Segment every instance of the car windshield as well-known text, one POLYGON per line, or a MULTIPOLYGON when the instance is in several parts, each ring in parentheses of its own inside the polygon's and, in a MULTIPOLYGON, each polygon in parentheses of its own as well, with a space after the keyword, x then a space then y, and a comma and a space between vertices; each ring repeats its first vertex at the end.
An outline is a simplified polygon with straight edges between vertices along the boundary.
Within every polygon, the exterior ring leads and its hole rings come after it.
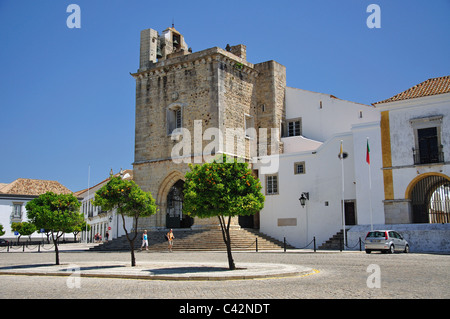
POLYGON ((377 231, 373 231, 375 232, 369 232, 367 236, 368 237, 385 237, 385 232, 377 231))

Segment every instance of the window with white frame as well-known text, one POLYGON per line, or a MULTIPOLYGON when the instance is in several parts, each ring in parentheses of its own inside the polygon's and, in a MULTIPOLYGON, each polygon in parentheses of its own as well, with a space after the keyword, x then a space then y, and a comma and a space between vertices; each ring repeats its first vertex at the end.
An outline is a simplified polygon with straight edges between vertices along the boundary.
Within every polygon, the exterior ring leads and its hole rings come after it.
POLYGON ((13 204, 12 219, 15 220, 21 220, 22 218, 22 209, 23 203, 19 203, 15 202, 13 204))
POLYGON ((297 120, 287 121, 288 125, 287 129, 288 129, 287 135, 288 137, 293 136, 300 136, 301 134, 301 119, 295 119, 297 120))
POLYGON ((266 175, 266 195, 273 195, 278 194, 278 175, 276 174, 272 175, 266 175))
POLYGON ((282 137, 300 136, 302 133, 302 122, 301 118, 297 118, 293 119, 290 119, 282 122, 281 125, 281 129, 282 137))

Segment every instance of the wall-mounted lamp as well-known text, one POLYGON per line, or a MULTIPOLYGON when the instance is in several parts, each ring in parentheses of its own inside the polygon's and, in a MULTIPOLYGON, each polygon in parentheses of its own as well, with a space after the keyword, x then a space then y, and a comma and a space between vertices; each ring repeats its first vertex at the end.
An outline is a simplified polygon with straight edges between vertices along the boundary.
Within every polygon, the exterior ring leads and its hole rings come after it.
POLYGON ((304 207, 306 203, 306 200, 309 200, 309 192, 303 192, 301 195, 301 197, 299 199, 301 206, 304 207))

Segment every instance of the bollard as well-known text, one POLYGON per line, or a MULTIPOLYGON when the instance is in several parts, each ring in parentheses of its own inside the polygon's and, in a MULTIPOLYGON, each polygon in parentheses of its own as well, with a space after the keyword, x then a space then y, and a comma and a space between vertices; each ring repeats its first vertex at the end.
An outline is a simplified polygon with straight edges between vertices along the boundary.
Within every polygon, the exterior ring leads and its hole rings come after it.
POLYGON ((258 238, 256 238, 256 252, 258 252, 258 238))
POLYGON ((314 247, 314 252, 316 252, 316 238, 314 235, 313 239, 314 247))
POLYGON ((360 236, 359 238, 359 246, 361 252, 362 250, 362 241, 360 236))
POLYGON ((342 252, 343 248, 343 241, 341 237, 339 241, 340 241, 340 252, 342 252))
POLYGON ((23 245, 23 253, 25 250, 25 242, 23 245))
POLYGON ((40 243, 38 243, 38 251, 40 254, 40 243))
POLYGON ((284 252, 286 252, 286 237, 284 237, 284 252))

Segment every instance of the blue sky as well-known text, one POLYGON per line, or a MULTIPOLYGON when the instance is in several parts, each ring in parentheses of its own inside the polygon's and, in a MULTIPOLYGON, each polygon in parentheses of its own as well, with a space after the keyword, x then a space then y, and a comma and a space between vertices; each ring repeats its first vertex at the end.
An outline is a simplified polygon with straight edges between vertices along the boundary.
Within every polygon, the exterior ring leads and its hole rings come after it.
POLYGON ((91 186, 107 177, 111 168, 116 172, 121 168, 131 168, 134 160, 135 82, 129 73, 137 70, 139 62, 139 37, 141 29, 152 28, 160 32, 175 22, 175 28, 182 33, 194 52, 216 46, 243 44, 247 45, 247 60, 252 63, 274 60, 286 66, 288 86, 335 95, 342 99, 368 104, 388 98, 426 79, 450 74, 450 0, 417 1, 413 0, 335 0, 221 1, 81 0, 0 0, 0 151, 0 183, 8 183, 20 177, 58 181, 73 191, 87 188, 89 166, 91 186), (366 24, 367 6, 373 2, 381 7, 381 29, 369 29, 366 24), (81 11, 81 29, 69 29, 66 24, 68 4, 79 4, 81 11))

